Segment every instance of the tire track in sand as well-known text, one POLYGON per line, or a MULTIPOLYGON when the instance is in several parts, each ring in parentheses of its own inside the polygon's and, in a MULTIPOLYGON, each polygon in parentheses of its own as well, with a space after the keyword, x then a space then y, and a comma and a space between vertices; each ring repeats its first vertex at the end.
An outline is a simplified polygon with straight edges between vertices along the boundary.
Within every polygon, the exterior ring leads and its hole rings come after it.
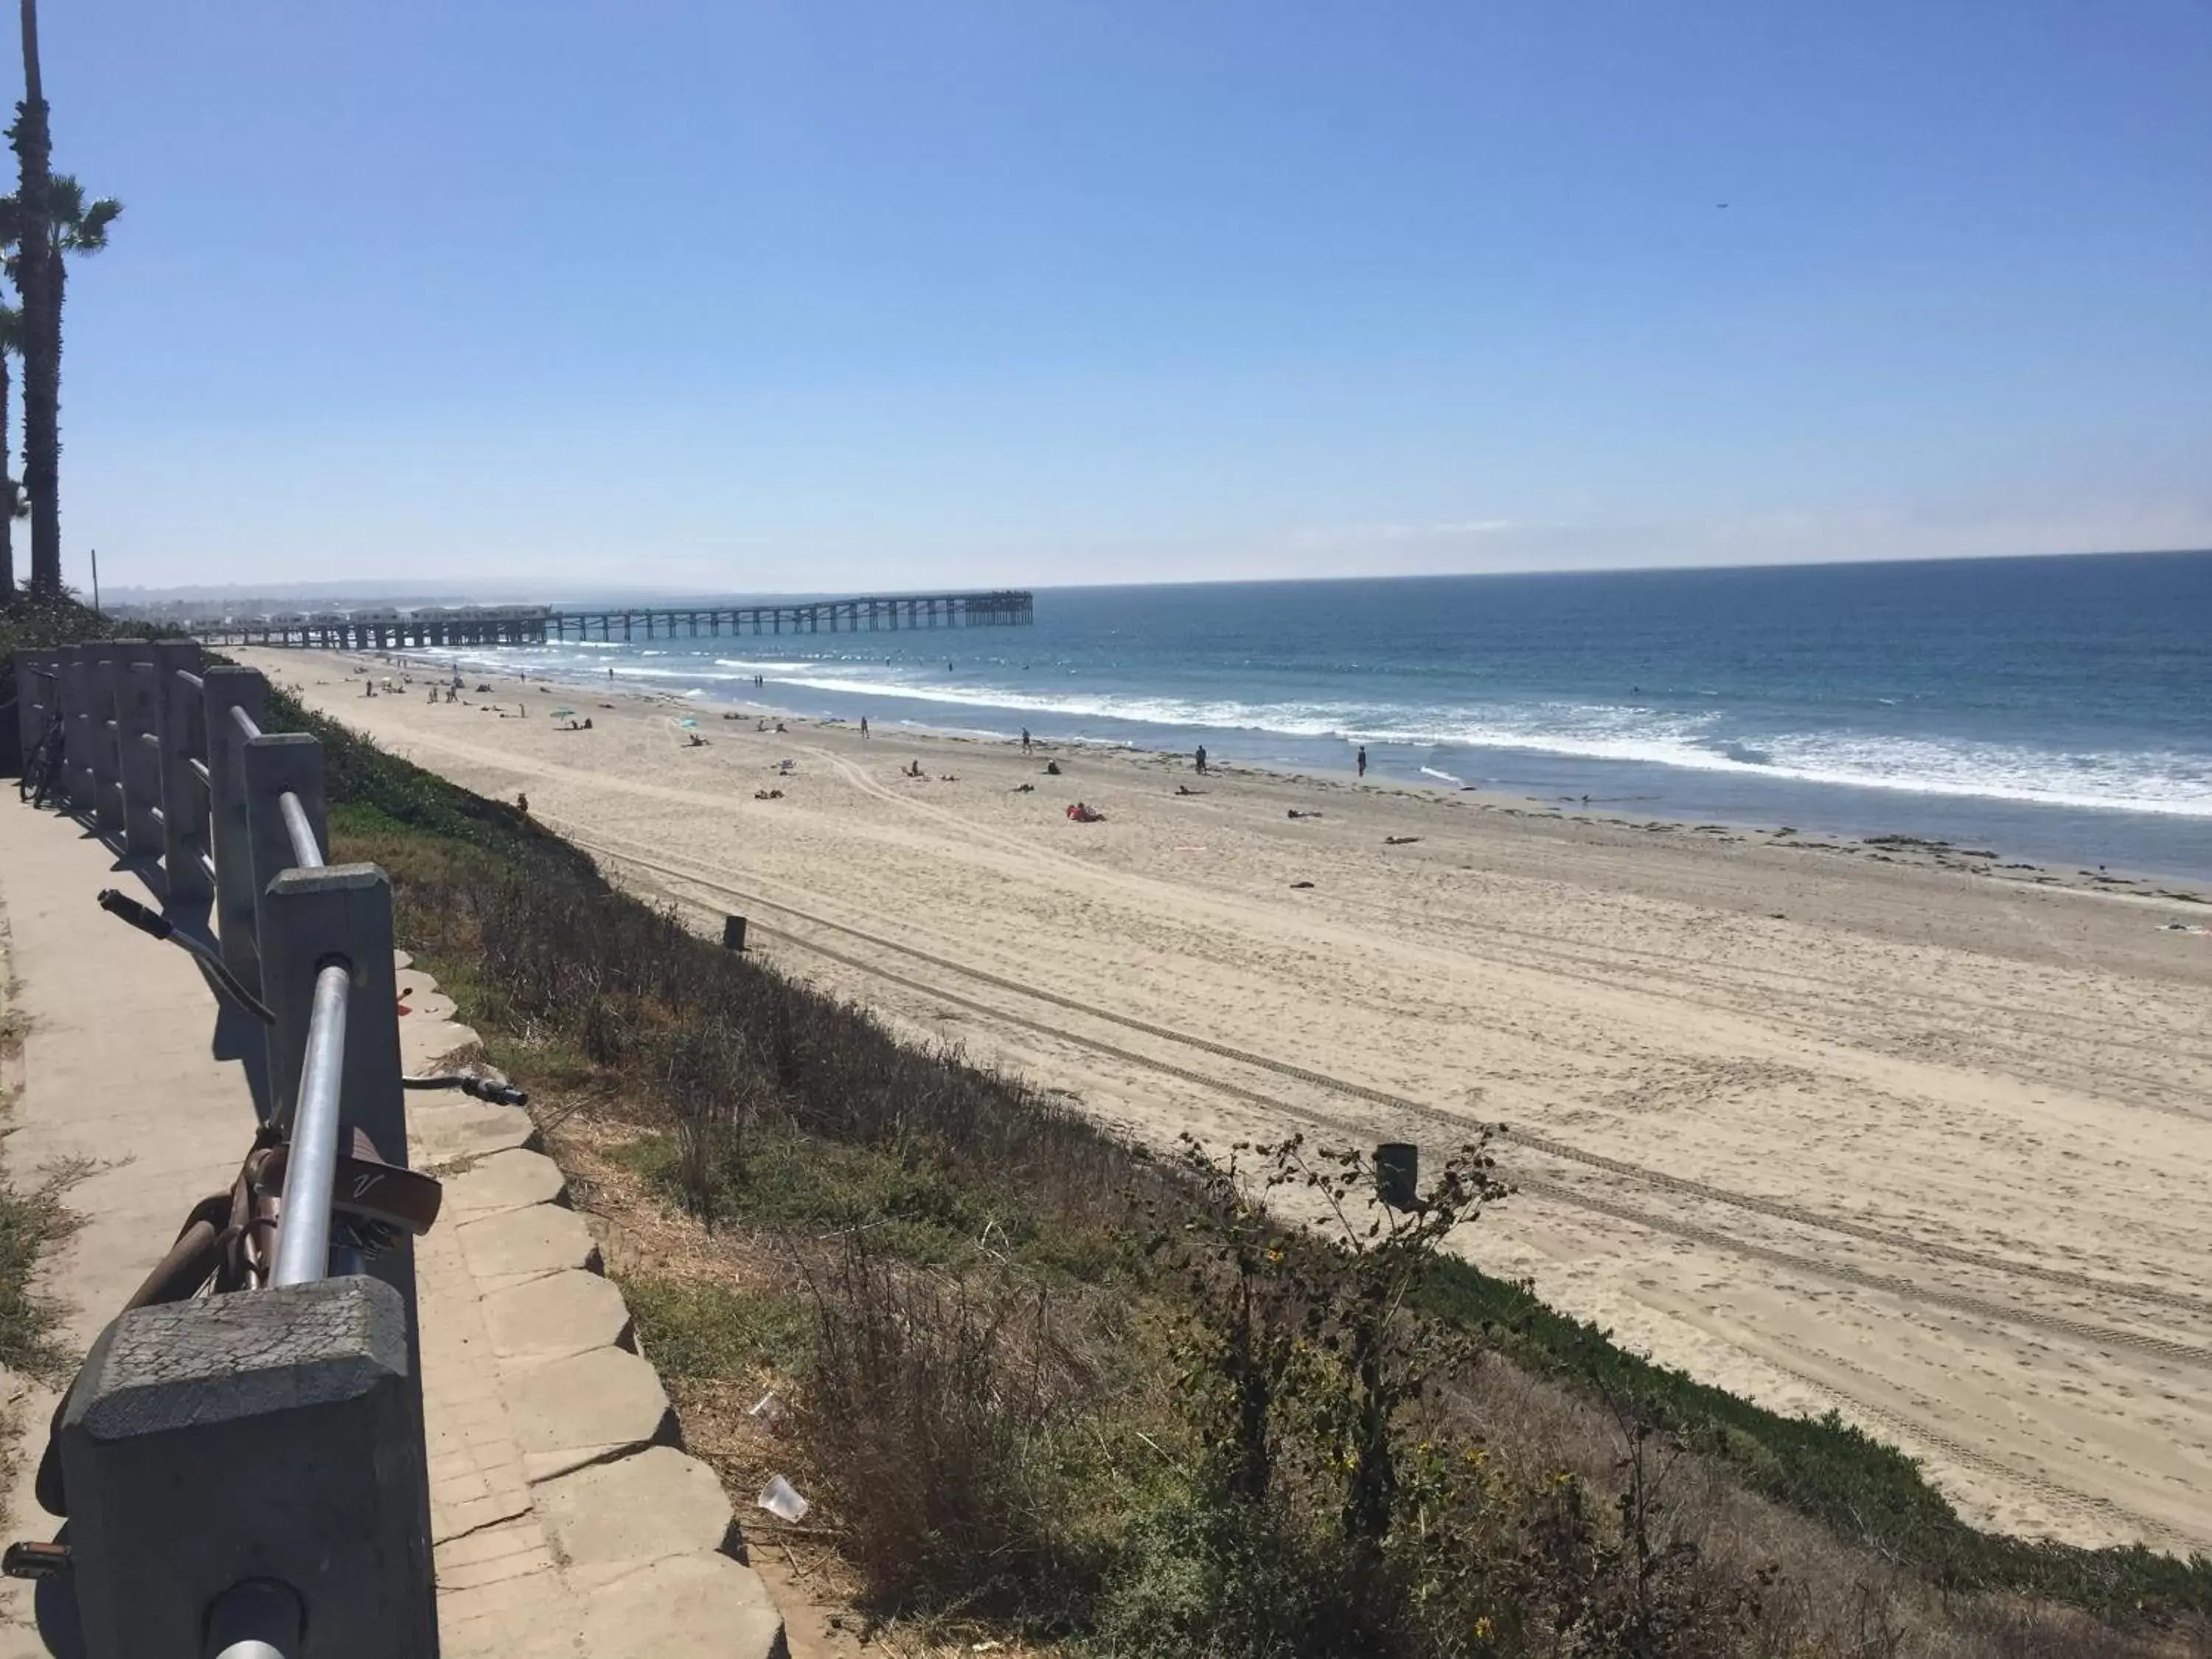
MULTIPOLYGON (((1495 1139, 1662 1189, 1953 1264, 2036 1280, 2089 1294, 2114 1295, 2212 1318, 2212 1302, 2161 1286, 2100 1279, 2069 1269, 2026 1262, 1900 1233, 1840 1216, 1668 1174, 1583 1149, 1537 1133, 1462 1118, 1395 1094, 1107 1009, 988 972, 710 878, 571 834, 586 849, 797 918, 991 987, 1380 1106, 1461 1137, 1485 1129, 1495 1139)), ((1299 1109, 1220 1080, 1116 1049, 1112 1054, 1284 1111, 1299 1109)), ((1520 1183, 1529 1190, 1593 1208, 1604 1201, 1566 1197, 1574 1190, 1531 1176, 1520 1183)), ((798 935, 782 933, 797 944, 866 973, 896 979, 875 965, 842 957, 798 935)), ((1105 1046, 1053 1027, 1036 1027, 1095 1048, 1105 1046)), ((1020 1024, 1036 1025, 999 1009, 966 1004, 1020 1024)), ((2204 1353, 2185 1344, 2168 1344, 2177 1356, 2204 1353)), ((2074 1321, 2080 1332, 2109 1332, 2112 1328, 2074 1321)), ((1925 1295, 1901 1279, 1889 1282, 1917 1295, 1925 1295)), ((1705 1229, 1704 1243, 1727 1236, 1705 1229)), ((2130 1342, 2130 1334, 2116 1334, 2112 1340, 2130 1342)))

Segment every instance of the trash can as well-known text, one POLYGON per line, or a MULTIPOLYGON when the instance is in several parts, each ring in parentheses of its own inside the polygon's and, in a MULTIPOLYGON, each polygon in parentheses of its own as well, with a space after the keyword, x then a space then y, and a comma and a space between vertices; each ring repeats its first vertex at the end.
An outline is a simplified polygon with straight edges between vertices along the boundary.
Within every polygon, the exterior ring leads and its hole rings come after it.
POLYGON ((744 949, 747 922, 744 915, 726 915, 722 941, 726 949, 742 952, 744 949))
POLYGON ((1376 1195, 1385 1205, 1401 1211, 1411 1211, 1419 1208, 1419 1146, 1410 1143, 1382 1143, 1376 1146, 1375 1158, 1376 1195))

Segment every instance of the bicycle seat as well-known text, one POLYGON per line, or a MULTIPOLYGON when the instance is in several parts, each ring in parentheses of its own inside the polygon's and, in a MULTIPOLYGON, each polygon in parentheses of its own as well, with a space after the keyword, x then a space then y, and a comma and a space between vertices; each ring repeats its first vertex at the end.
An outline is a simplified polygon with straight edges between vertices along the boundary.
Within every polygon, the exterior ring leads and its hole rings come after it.
MULTIPOLYGON (((442 1204, 442 1185, 435 1177, 385 1162, 364 1132, 356 1128, 349 1153, 341 1153, 337 1164, 332 1195, 333 1211, 388 1224, 413 1236, 426 1233, 434 1223, 442 1204)), ((289 1145, 270 1148, 258 1176, 266 1190, 280 1197, 283 1194, 289 1150, 289 1145)))

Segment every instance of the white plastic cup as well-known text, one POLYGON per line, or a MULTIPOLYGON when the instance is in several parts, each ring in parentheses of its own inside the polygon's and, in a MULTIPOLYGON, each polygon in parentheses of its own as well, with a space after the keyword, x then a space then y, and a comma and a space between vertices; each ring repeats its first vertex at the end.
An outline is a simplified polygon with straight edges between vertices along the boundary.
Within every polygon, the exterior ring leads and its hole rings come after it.
POLYGON ((787 1522, 795 1523, 804 1520, 811 1507, 809 1502, 794 1489, 781 1474, 772 1475, 757 1499, 759 1506, 787 1522))

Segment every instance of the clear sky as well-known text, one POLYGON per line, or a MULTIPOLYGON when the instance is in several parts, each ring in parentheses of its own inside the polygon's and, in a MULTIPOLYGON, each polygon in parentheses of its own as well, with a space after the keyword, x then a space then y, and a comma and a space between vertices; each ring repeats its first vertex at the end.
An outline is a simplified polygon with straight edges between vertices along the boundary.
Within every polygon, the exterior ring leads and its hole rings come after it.
POLYGON ((111 251, 72 275, 64 390, 69 577, 96 545, 108 584, 423 577, 762 591, 1842 558, 2212 545, 2212 6, 2197 0, 1320 2, 1316 0, 48 0, 43 21, 59 165, 127 204, 111 251))

